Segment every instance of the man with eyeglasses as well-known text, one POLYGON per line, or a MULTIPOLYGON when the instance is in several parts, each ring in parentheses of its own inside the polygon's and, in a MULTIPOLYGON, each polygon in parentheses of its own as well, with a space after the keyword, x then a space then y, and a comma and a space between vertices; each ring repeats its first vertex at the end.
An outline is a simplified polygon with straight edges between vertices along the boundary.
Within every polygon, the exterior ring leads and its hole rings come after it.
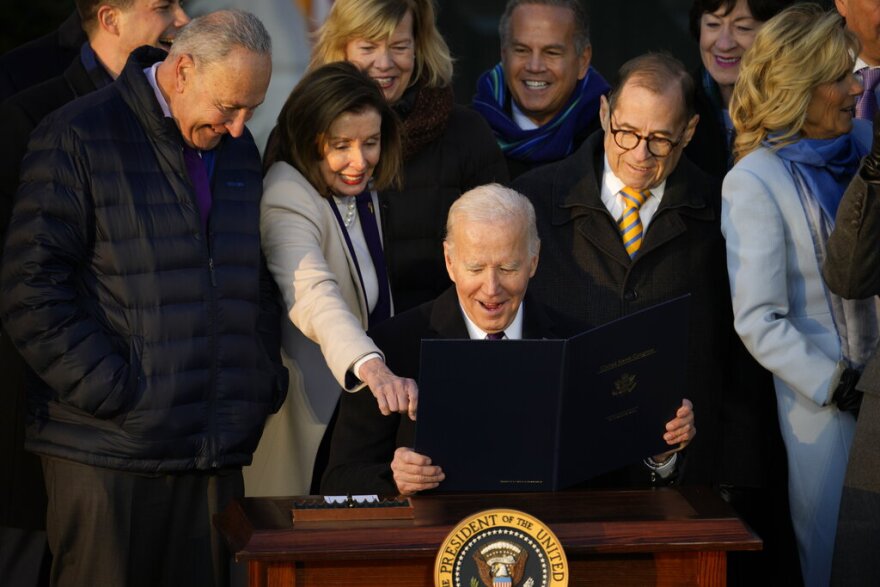
MULTIPOLYGON (((530 288, 541 302, 581 323, 596 326, 681 295, 691 293, 688 384, 682 395, 692 400, 702 436, 678 460, 679 480, 694 483, 712 483, 719 429, 719 402, 732 326, 724 247, 720 230, 720 185, 681 155, 698 122, 692 99, 693 81, 679 61, 664 54, 647 54, 626 62, 619 72, 620 85, 600 104, 601 131, 595 132, 572 156, 521 176, 512 187, 529 197, 535 207, 542 244, 541 261, 530 288)), ((645 468, 637 467, 607 483, 630 486, 645 478, 645 468)), ((670 464, 647 462, 653 469, 670 464)))

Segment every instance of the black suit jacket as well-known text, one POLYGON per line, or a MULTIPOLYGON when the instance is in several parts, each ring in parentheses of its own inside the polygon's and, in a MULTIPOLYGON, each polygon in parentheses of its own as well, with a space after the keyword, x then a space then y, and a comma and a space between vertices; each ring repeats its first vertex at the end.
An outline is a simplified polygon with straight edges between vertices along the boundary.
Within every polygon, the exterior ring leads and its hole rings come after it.
MULTIPOLYGON (((415 425, 408 417, 399 415, 383 416, 379 411, 374 397, 369 389, 363 389, 355 393, 343 393, 340 400, 338 421, 333 432, 329 462, 321 484, 321 491, 325 494, 367 493, 372 494, 397 494, 397 489, 389 465, 398 446, 412 446, 415 425)), ((421 339, 467 339, 469 336, 454 287, 451 287, 434 300, 394 317, 371 330, 369 334, 384 353, 388 367, 399 376, 419 379, 421 339)), ((559 338, 578 332, 573 322, 564 323, 527 294, 524 301, 523 338, 559 338)))

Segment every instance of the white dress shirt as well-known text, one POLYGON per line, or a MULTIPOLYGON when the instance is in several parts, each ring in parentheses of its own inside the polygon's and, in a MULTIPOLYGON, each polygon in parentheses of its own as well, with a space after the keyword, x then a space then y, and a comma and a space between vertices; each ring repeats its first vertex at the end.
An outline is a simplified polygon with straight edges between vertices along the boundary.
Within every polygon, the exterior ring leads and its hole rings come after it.
MULTIPOLYGON (((625 201, 620 192, 627 185, 611 171, 606 153, 604 160, 603 176, 601 190, 601 200, 616 221, 621 218, 625 209, 625 201)), ((644 231, 647 231, 648 226, 662 199, 665 188, 665 180, 657 186, 650 189, 651 195, 639 209, 639 214, 644 231)))
MULTIPOLYGON (((522 339, 523 309, 523 303, 521 303, 514 319, 504 330, 504 340, 517 340, 522 339)), ((471 340, 479 340, 486 339, 487 333, 478 327, 468 316, 463 307, 461 309, 469 335, 471 340)))

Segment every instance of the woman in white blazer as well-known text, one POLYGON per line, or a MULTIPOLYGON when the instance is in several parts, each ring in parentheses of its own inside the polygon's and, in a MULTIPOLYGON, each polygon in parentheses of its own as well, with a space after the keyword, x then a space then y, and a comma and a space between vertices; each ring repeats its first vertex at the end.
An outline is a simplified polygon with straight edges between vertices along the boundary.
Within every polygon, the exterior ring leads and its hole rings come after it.
POLYGON ((415 413, 417 392, 414 381, 397 377, 385 366, 382 354, 365 332, 370 325, 390 316, 392 310, 389 287, 381 250, 380 221, 376 191, 397 181, 402 160, 398 123, 376 83, 352 65, 341 61, 309 72, 294 89, 279 115, 278 139, 268 153, 261 212, 261 239, 267 264, 278 285, 289 317, 284 329, 283 354, 292 378, 285 407, 268 422, 252 465, 244 471, 247 495, 294 495, 308 493, 316 451, 342 388, 354 392, 367 384, 377 400, 377 411, 415 413), (370 234, 378 247, 371 249, 370 234))
POLYGON ((789 8, 764 24, 743 61, 730 106, 736 132, 735 151, 737 161, 723 183, 722 228, 727 242, 728 268, 737 331, 751 354, 774 375, 780 425, 788 456, 791 511, 805 584, 828 585, 840 494, 856 419, 836 403, 839 378, 845 368, 859 369, 876 342, 877 316, 874 305, 851 304, 830 293, 820 275, 827 237, 833 225, 837 206, 870 143, 870 129, 854 123, 854 104, 863 87, 853 73, 853 56, 858 54, 858 43, 835 12, 828 13, 810 4, 789 8))

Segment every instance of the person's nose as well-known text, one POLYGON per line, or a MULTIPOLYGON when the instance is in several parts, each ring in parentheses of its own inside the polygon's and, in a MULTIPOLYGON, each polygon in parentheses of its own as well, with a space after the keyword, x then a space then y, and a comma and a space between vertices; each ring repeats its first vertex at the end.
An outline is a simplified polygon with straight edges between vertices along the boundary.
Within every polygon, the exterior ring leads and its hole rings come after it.
POLYGON ((387 70, 393 68, 393 60, 388 46, 383 44, 376 49, 375 59, 373 64, 376 69, 381 70, 387 70))
POLYGON ((541 51, 533 51, 528 58, 526 66, 528 71, 533 72, 540 72, 544 71, 545 67, 544 59, 540 52, 541 51))
POLYGON ((185 11, 182 5, 179 2, 174 9, 174 18, 173 25, 178 28, 181 28, 190 22, 191 19, 185 11))
POLYGON ((354 146, 350 151, 349 166, 350 167, 356 170, 361 171, 366 168, 366 159, 362 148, 358 146, 354 146))
POLYGON ((737 42, 734 37, 731 28, 726 25, 721 27, 718 37, 715 44, 718 49, 724 51, 732 50, 737 46, 737 42))
POLYGON ((501 284, 497 269, 489 269, 485 274, 483 284, 483 292, 488 296, 494 296, 501 292, 501 284))
POLYGON ((247 111, 244 109, 239 109, 235 114, 231 121, 227 122, 225 126, 231 137, 238 138, 243 134, 246 122, 248 118, 247 111))
POLYGON ((648 139, 644 137, 640 137, 639 143, 630 151, 635 155, 637 159, 643 161, 647 159, 652 156, 648 147, 648 139))

